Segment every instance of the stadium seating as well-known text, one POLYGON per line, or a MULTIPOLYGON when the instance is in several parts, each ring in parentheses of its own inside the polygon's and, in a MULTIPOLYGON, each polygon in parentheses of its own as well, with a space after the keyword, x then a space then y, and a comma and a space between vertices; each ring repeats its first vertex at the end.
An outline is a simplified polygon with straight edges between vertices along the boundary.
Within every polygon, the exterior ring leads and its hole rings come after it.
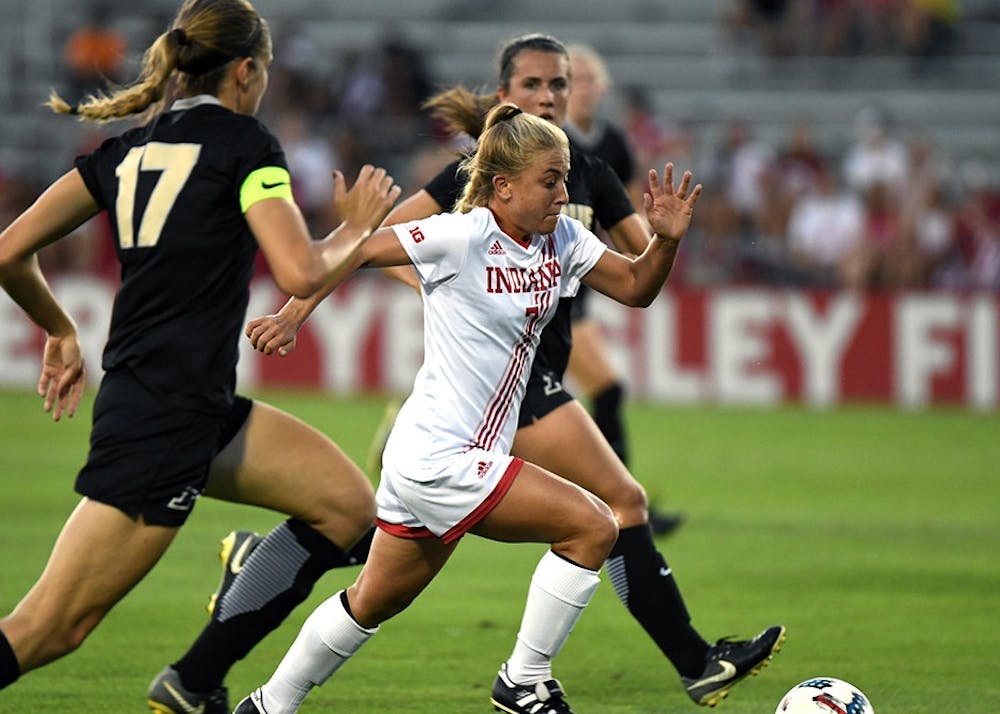
MULTIPOLYGON (((744 117, 761 136, 778 142, 787 136, 789 125, 805 117, 814 123, 819 143, 836 151, 852 138, 852 121, 860 108, 875 101, 887 108, 903 131, 927 133, 957 160, 972 156, 990 163, 996 176, 1000 162, 1000 94, 996 79, 1000 74, 1000 15, 987 0, 963 0, 958 49, 937 71, 915 75, 905 57, 844 57, 832 60, 808 56, 771 58, 754 51, 735 53, 721 40, 719 17, 729 0, 617 0, 613 3, 588 0, 509 0, 501 6, 481 0, 356 0, 258 0, 257 5, 278 31, 293 20, 317 47, 318 72, 332 72, 344 49, 370 47, 389 32, 396 33, 425 53, 432 78, 441 84, 459 81, 474 86, 488 86, 494 78, 495 52, 504 40, 523 31, 552 32, 564 40, 588 42, 605 55, 618 88, 644 86, 658 111, 698 124, 702 142, 717 142, 729 118, 744 117)), ((0 159, 8 169, 31 171, 46 181, 67 164, 67 156, 82 140, 38 108, 51 86, 59 87, 62 41, 85 16, 84 2, 52 0, 45 3, 0 3, 0 159)), ((128 36, 136 55, 176 8, 175 0, 149 0, 139 4, 117 1, 115 26, 128 36)))

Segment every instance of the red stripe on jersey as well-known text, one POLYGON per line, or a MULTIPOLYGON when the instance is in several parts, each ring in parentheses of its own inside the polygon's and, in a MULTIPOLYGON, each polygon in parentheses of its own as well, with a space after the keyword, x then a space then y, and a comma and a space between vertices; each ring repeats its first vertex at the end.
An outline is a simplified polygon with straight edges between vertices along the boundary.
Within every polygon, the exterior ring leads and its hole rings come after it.
POLYGON ((523 460, 515 457, 511 461, 495 488, 487 498, 475 509, 458 523, 442 535, 441 540, 447 544, 453 542, 461 537, 490 513, 499 503, 512 485, 515 478, 523 466, 523 460))
POLYGON ((414 527, 390 523, 376 518, 375 523, 377 527, 390 534, 401 538, 410 539, 415 539, 432 538, 436 537, 430 530, 425 527, 414 527))
MULTIPOLYGON (((485 416, 476 433, 473 445, 491 451, 499 437, 502 426, 514 405, 513 397, 525 369, 530 364, 533 357, 531 338, 536 331, 538 323, 551 308, 553 299, 552 291, 537 294, 538 311, 527 320, 521 336, 513 348, 510 361, 499 386, 487 408, 485 416)), ((554 238, 550 235, 541 247, 541 264, 556 257, 554 238)))
POLYGON ((486 414, 475 437, 475 444, 486 450, 491 450, 498 435, 499 429, 510 410, 513 395, 529 362, 528 357, 531 351, 525 348, 523 335, 512 351, 511 358, 500 385, 487 409, 486 414))
POLYGON ((495 447, 496 442, 500 435, 503 425, 514 406, 520 404, 513 398, 521 382, 521 378, 531 362, 534 352, 531 342, 539 321, 548 311, 552 303, 551 291, 538 295, 539 304, 537 313, 530 316, 526 323, 521 336, 512 351, 511 359, 505 372, 501 384, 487 409, 485 418, 476 434, 475 444, 488 451, 495 447))

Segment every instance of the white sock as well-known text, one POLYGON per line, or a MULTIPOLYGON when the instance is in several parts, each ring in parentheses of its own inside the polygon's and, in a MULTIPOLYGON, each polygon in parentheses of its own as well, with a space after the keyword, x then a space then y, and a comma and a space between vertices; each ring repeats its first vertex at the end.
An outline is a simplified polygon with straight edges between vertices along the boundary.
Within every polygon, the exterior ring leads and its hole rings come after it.
POLYGON ((360 626, 349 614, 342 603, 342 590, 319 605, 306 620, 299 634, 266 684, 261 687, 262 703, 268 714, 294 714, 311 689, 322 684, 374 634, 379 628, 366 629, 360 626))
POLYGON ((573 564, 549 550, 540 560, 533 575, 522 621, 513 653, 507 662, 507 675, 516 684, 531 684, 551 679, 551 660, 559 652, 600 582, 598 572, 573 564))

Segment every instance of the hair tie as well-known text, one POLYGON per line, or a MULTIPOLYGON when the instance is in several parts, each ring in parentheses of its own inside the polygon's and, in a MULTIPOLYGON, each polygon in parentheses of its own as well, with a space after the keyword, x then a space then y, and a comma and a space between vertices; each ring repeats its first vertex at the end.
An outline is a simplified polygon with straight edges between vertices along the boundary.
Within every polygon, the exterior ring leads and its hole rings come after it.
POLYGON ((178 46, 186 46, 191 44, 190 40, 187 35, 184 29, 180 28, 174 28, 169 33, 174 39, 178 46))

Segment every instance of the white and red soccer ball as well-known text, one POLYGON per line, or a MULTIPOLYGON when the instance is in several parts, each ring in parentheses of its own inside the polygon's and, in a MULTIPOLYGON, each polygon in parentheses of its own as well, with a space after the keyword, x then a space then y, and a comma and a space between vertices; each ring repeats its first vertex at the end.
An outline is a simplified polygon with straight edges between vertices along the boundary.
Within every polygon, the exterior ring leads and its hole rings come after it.
POLYGON ((775 714, 874 714, 874 710, 866 695, 854 686, 844 681, 829 677, 816 677, 799 683, 785 694, 775 710, 775 714))

